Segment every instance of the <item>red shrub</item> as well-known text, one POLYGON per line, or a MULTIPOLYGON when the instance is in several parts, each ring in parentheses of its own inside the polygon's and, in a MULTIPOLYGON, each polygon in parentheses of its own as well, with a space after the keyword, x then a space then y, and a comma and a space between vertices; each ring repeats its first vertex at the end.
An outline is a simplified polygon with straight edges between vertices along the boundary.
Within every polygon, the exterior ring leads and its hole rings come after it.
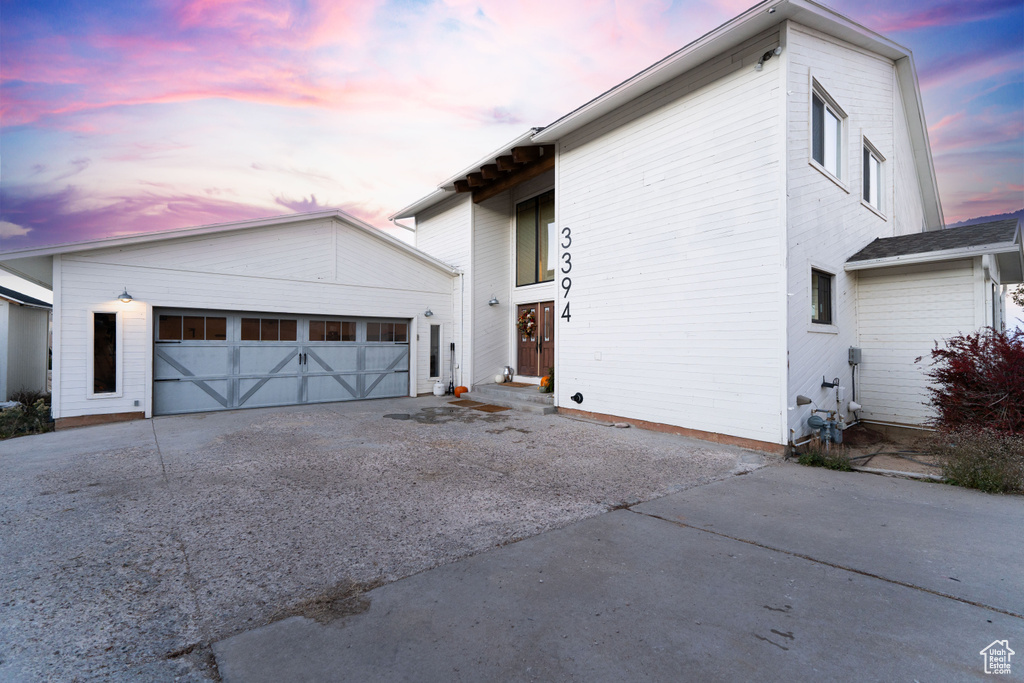
POLYGON ((1008 434, 1024 435, 1024 331, 1016 329, 1001 333, 990 328, 980 332, 951 338, 931 351, 932 367, 927 373, 936 386, 930 388, 931 404, 937 411, 936 426, 944 430, 985 428, 1008 434))

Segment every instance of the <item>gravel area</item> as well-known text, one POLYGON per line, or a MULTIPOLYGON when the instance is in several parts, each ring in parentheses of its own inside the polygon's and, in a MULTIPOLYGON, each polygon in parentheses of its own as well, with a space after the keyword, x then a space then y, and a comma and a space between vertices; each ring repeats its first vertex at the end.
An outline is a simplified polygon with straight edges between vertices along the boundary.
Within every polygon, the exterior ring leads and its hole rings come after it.
POLYGON ((634 504, 761 466, 768 459, 753 452, 650 431, 621 429, 555 416, 479 412, 432 397, 172 417, 31 436, 0 443, 0 549, 4 589, 0 610, 0 680, 217 680, 210 642, 294 614, 326 619, 365 607, 360 591, 622 506, 634 504))

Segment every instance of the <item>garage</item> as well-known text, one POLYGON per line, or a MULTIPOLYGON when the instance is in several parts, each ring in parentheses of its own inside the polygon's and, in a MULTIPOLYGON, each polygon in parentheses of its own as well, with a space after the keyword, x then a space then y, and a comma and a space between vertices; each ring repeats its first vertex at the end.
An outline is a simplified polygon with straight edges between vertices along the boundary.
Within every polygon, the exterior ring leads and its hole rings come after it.
POLYGON ((114 237, 0 255, 0 266, 54 291, 52 413, 58 429, 161 415, 427 395, 439 378, 458 375, 440 349, 448 349, 464 319, 460 271, 339 210, 323 211, 114 237))
POLYGON ((410 394, 408 320, 351 318, 316 315, 284 315, 273 313, 239 313, 219 311, 156 309, 154 317, 154 411, 155 415, 405 396, 410 394))

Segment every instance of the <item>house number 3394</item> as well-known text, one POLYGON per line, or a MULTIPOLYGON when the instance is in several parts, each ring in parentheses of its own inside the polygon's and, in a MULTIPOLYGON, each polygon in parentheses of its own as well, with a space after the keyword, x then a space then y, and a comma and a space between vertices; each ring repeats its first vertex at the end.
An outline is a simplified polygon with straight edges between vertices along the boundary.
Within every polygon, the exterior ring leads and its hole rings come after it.
POLYGON ((568 250, 572 245, 571 230, 569 227, 563 227, 561 231, 563 239, 560 245, 562 250, 561 256, 562 264, 560 269, 563 276, 561 283, 565 305, 560 317, 565 319, 567 322, 571 320, 569 295, 572 284, 572 279, 568 276, 572 269, 572 261, 571 254, 568 250))

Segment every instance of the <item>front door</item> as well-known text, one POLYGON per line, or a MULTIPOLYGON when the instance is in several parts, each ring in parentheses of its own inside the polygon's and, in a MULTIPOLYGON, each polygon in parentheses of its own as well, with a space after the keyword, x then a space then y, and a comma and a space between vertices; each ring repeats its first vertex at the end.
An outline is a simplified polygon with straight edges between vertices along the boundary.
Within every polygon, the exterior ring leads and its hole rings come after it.
POLYGON ((533 333, 529 334, 519 331, 517 349, 518 362, 517 373, 522 376, 544 376, 554 364, 554 301, 518 305, 517 321, 522 319, 527 313, 532 312, 536 323, 533 333))

